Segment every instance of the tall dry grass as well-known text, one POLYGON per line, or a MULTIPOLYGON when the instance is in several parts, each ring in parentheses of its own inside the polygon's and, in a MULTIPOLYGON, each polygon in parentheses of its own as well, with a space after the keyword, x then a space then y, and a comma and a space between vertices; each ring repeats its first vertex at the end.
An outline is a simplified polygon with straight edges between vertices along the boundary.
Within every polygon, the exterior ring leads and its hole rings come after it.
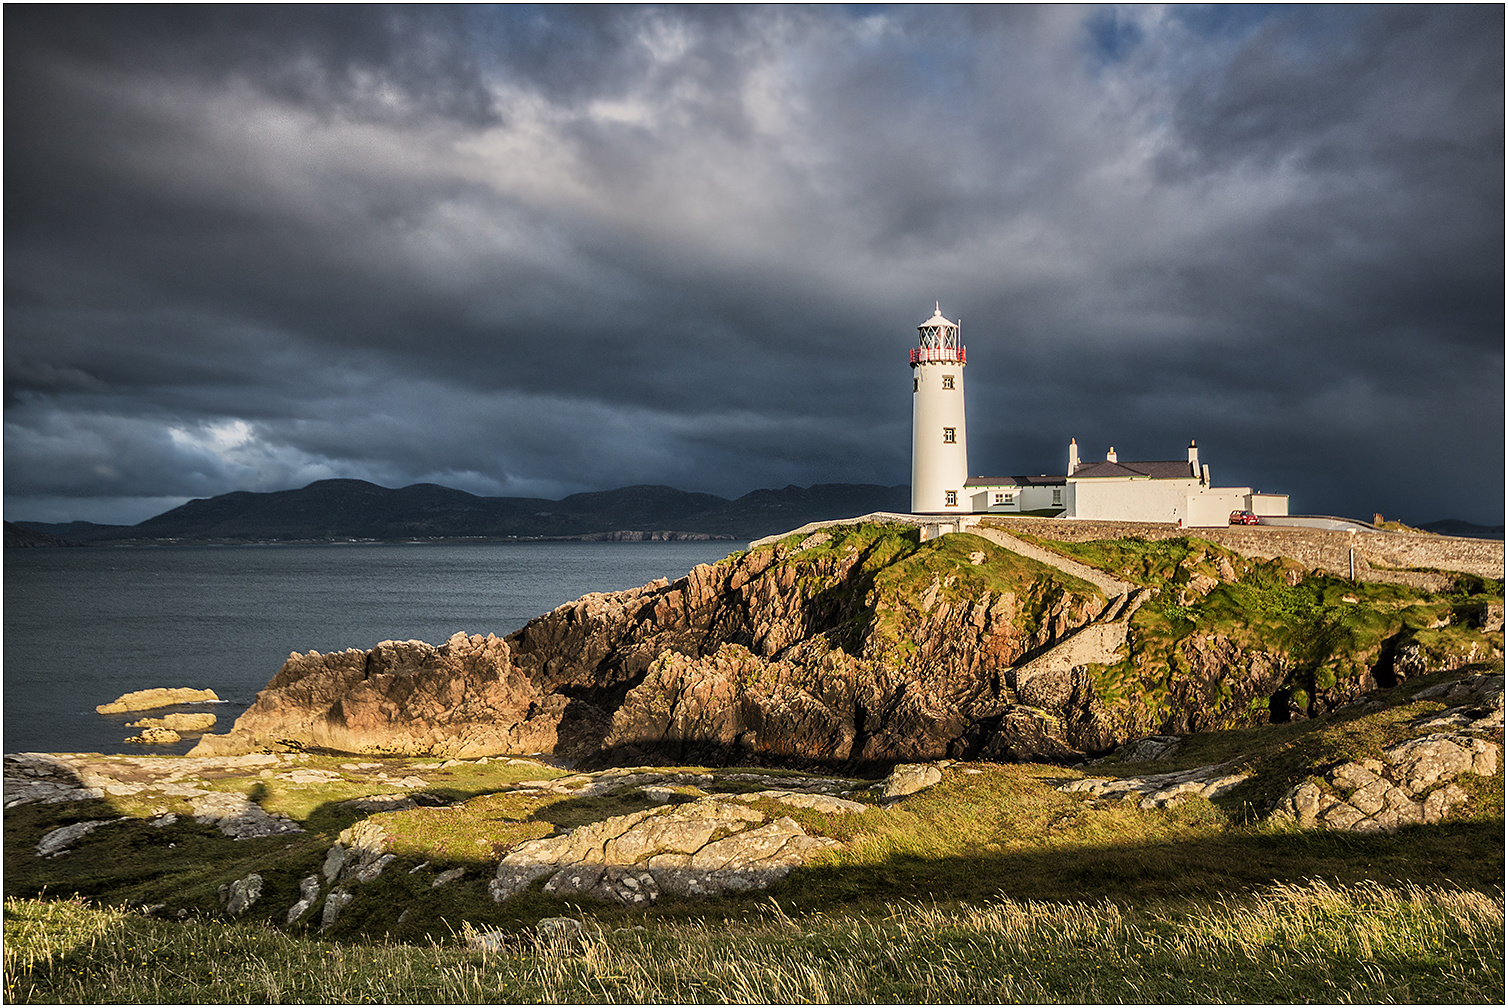
POLYGON ((449 940, 422 946, 387 944, 340 946, 250 926, 178 925, 75 904, 8 900, 4 959, 7 999, 14 1002, 252 1002, 275 1003, 427 1002, 780 1003, 949 1002, 1496 1001, 1503 991, 1503 898, 1472 892, 1370 883, 1340 887, 1317 881, 1204 902, 1128 908, 1109 901, 1064 904, 1005 900, 981 904, 897 902, 884 915, 788 914, 771 900, 740 921, 681 921, 608 931, 586 920, 588 941, 576 953, 536 953, 525 942, 491 954, 465 948, 465 924, 449 940))

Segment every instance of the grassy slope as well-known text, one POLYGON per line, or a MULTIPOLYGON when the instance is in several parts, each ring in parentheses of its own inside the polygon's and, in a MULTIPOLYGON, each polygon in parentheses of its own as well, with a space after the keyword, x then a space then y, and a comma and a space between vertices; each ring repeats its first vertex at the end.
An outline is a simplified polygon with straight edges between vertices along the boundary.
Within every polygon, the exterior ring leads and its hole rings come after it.
MULTIPOLYGON (((1179 753, 1159 763, 1086 767, 975 764, 950 767, 942 784, 883 809, 839 816, 779 809, 845 845, 766 892, 697 902, 668 898, 645 910, 557 900, 535 887, 499 906, 485 894, 498 846, 647 805, 633 788, 592 799, 498 792, 504 784, 550 772, 500 763, 417 769, 436 794, 461 806, 377 815, 400 857, 322 937, 301 921, 286 933, 273 929, 338 833, 358 817, 336 803, 366 792, 357 778, 304 787, 252 777, 220 781, 298 819, 310 833, 235 843, 187 820, 161 831, 137 822, 102 828, 62 858, 42 861, 31 853, 43 831, 69 822, 145 814, 164 804, 133 799, 10 809, 6 815, 6 994, 11 1001, 453 1001, 1108 1001, 1491 1001, 1502 994, 1503 776, 1460 779, 1472 799, 1442 823, 1376 836, 1298 830, 1262 820, 1277 795, 1334 761, 1368 755, 1403 736, 1407 722, 1444 704, 1410 699, 1444 674, 1375 693, 1371 704, 1288 724, 1246 726, 1188 736, 1179 753), (1255 777, 1220 799, 1151 811, 1056 792, 1060 778, 1166 771, 1233 759, 1255 777), (541 956, 521 947, 487 956, 464 948, 466 934, 496 928, 513 933, 553 914, 585 919, 594 938, 583 954, 541 956), (241 924, 221 921, 217 887, 253 870, 266 878, 265 895, 241 924), (142 916, 129 908, 155 902, 188 915, 183 923, 142 916), (461 881, 433 890, 433 875, 453 865, 469 869, 461 881)), ((1265 619, 1261 599, 1293 599, 1279 564, 1180 603, 1174 593, 1221 559, 1208 548, 1174 545, 1180 556, 1130 545, 1091 558, 1106 569, 1172 587, 1160 607, 1181 606, 1200 620, 1235 626, 1219 591, 1252 592, 1240 611, 1265 619)), ((886 595, 925 590, 944 564, 962 579, 988 574, 958 558, 898 541, 871 553, 886 595)), ((1483 586, 1464 585, 1459 599, 1430 600, 1347 584, 1343 592, 1364 601, 1363 630, 1378 613, 1406 628, 1411 608, 1469 603, 1483 586)), ((1309 631, 1357 605, 1324 583, 1299 596, 1309 631)), ((308 757, 307 766, 334 770, 349 759, 308 757)), ((1152 629, 1185 617, 1153 608, 1152 629)), ((950 551, 973 546, 960 536, 943 539, 950 551)), ((817 549, 848 549, 842 538, 817 549)))

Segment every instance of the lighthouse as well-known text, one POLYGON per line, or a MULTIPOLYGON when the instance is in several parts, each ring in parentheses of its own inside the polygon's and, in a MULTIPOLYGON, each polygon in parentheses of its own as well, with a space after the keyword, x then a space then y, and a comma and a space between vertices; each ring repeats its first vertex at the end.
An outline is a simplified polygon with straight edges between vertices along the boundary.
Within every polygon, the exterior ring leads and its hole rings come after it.
POLYGON ((943 316, 939 303, 933 316, 919 326, 919 344, 910 351, 913 380, 913 419, 912 512, 918 514, 968 513, 971 509, 962 497, 968 476, 963 377, 966 354, 960 339, 960 326, 943 316))

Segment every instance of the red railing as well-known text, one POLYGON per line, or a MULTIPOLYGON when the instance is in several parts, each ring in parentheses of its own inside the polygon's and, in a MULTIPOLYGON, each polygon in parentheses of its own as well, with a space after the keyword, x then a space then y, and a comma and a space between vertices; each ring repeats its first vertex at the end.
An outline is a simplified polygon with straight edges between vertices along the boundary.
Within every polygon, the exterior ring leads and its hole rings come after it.
POLYGON ((955 361, 966 364, 966 347, 950 348, 934 348, 918 347, 911 350, 910 362, 913 366, 925 362, 938 362, 955 361))

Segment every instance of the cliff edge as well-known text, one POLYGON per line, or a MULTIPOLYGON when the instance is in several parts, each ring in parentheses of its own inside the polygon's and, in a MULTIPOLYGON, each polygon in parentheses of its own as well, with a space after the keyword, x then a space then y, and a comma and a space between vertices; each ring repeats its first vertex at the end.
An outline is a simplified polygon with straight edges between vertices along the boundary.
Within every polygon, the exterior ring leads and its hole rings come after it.
POLYGON ((389 641, 369 651, 293 654, 227 736, 205 736, 195 755, 285 748, 435 756, 556 753, 593 765, 655 763, 833 765, 853 766, 946 758, 1065 761, 1103 753, 1131 739, 1309 716, 1357 701, 1367 690, 1431 671, 1502 660, 1502 584, 1469 574, 1440 575, 1448 590, 1350 581, 1280 558, 1247 557, 1197 537, 1064 543, 958 533, 921 543, 915 528, 861 523, 802 533, 641 588, 586 596, 533 620, 509 637, 455 635, 443 645, 389 641))

